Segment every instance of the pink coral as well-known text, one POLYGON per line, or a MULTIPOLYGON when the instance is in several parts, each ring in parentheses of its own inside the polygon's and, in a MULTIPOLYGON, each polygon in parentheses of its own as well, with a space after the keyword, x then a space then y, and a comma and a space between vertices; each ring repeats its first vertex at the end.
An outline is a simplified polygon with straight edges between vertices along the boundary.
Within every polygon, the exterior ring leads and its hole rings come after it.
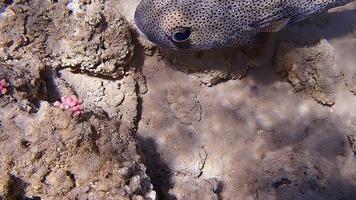
POLYGON ((1 79, 0 82, 0 93, 3 95, 7 93, 9 84, 5 79, 1 79))
POLYGON ((79 115, 84 113, 84 111, 83 100, 78 98, 76 95, 66 96, 68 95, 61 97, 61 102, 57 101, 52 104, 56 107, 58 107, 64 110, 68 110, 69 112, 75 116, 79 116, 79 115))

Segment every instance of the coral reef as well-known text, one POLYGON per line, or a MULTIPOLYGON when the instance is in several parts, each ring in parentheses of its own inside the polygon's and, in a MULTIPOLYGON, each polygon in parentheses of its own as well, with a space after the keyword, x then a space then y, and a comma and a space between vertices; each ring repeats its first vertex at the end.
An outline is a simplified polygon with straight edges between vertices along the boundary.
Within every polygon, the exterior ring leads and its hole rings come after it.
POLYGON ((74 14, 60 20, 66 20, 59 25, 69 24, 63 27, 63 32, 58 36, 53 36, 59 41, 59 45, 54 48, 54 55, 56 59, 54 65, 63 68, 63 67, 78 71, 86 72, 92 75, 100 76, 104 76, 112 78, 122 78, 129 67, 128 65, 132 58, 134 49, 128 24, 122 16, 116 11, 114 3, 105 3, 102 1, 94 1, 89 4, 82 1, 78 1, 76 5, 74 0, 68 7, 74 14))
POLYGON ((6 7, 0 2, 1 12, 0 23, 0 77, 6 77, 6 83, 11 83, 11 94, 0 100, 0 199, 131 199, 136 198, 157 199, 133 134, 137 123, 137 96, 134 76, 126 73, 130 68, 128 64, 133 54, 133 48, 128 24, 114 8, 112 3, 105 1, 75 1, 5 1, 6 7), (78 12, 71 11, 70 3, 79 4, 78 12), (74 118, 70 115, 83 114, 85 108, 86 115, 81 118, 74 118), (54 101, 62 97, 53 107, 49 103, 54 101), (101 78, 92 77, 87 74, 100 76, 101 78), (78 94, 75 96, 64 96, 67 94, 78 94), (84 98, 85 102, 80 100, 77 96, 84 98), (68 111, 62 113, 60 107, 68 111), (86 72, 81 74, 72 71, 86 72))
POLYGON ((46 102, 42 102, 36 114, 30 114, 25 111, 19 111, 15 103, 0 110, 1 127, 0 132, 0 156, 1 160, 0 171, 0 199, 15 196, 19 199, 34 198, 39 197, 43 199, 104 199, 108 198, 128 200, 133 196, 155 196, 149 177, 145 173, 146 169, 142 162, 142 158, 137 152, 137 145, 129 128, 124 124, 118 121, 105 120, 103 116, 92 116, 84 121, 80 121, 59 110, 54 108, 46 102), (127 191, 128 186, 131 190, 127 191))

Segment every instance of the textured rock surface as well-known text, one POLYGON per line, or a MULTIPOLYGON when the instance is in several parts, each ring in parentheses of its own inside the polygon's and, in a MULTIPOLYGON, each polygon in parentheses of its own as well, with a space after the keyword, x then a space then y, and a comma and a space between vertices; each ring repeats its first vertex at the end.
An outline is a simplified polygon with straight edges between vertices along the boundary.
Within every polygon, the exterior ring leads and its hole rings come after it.
MULTIPOLYGON (((276 55, 272 62, 247 70, 251 61, 241 52, 230 50, 199 52, 173 52, 157 51, 152 54, 148 53, 141 70, 145 78, 148 91, 142 97, 142 116, 139 124, 138 133, 149 174, 156 189, 162 199, 342 199, 354 199, 356 163, 352 147, 347 136, 355 132, 356 113, 352 111, 356 108, 356 99, 344 82, 355 67, 355 41, 351 33, 356 17, 355 2, 346 7, 335 9, 281 32, 276 47, 276 55), (215 184, 205 184, 211 180, 218 180, 218 189, 214 190, 215 184), (200 108, 200 120, 196 114, 198 103, 200 108)), ((152 49, 150 44, 144 42, 144 49, 152 49)))
MULTIPOLYGON (((115 10, 115 6, 111 6, 113 3, 102 1, 60 1, 56 2, 46 1, 32 1, 28 2, 16 1, 10 5, 6 6, 1 18, 0 26, 3 31, 0 33, 1 41, 0 57, 9 64, 14 65, 20 59, 28 59, 27 67, 31 67, 36 64, 36 59, 44 65, 53 66, 61 68, 71 67, 73 70, 86 72, 92 75, 103 76, 114 78, 122 77, 129 68, 128 64, 132 57, 134 49, 131 38, 129 26, 119 13, 115 10)), ((22 65, 27 63, 23 60, 22 65)))
POLYGON ((137 114, 137 104, 136 83, 133 76, 129 76, 125 77, 120 80, 107 80, 99 78, 89 77, 83 74, 76 74, 72 73, 68 70, 60 70, 59 73, 60 79, 56 81, 60 82, 63 81, 66 85, 70 85, 72 90, 81 97, 85 99, 84 104, 87 111, 97 113, 102 113, 106 115, 110 119, 123 119, 129 123, 134 119, 137 114))
POLYGON ((171 198, 182 199, 199 199, 214 200, 218 200, 219 198, 217 194, 219 191, 219 183, 216 179, 212 179, 210 180, 198 180, 194 181, 190 180, 186 181, 182 180, 177 184, 173 190, 169 191, 171 198))
POLYGON ((66 20, 60 23, 68 24, 63 27, 62 37, 58 39, 58 46, 54 51, 58 61, 55 65, 62 67, 70 67, 74 70, 78 70, 87 72, 91 74, 111 77, 113 78, 122 77, 127 70, 127 66, 133 55, 134 50, 128 25, 125 21, 112 5, 115 3, 102 3, 106 1, 93 1, 89 4, 84 1, 80 1, 72 0, 66 7, 68 13, 69 9, 73 13, 64 19, 66 20))
MULTIPOLYGON (((41 87, 27 86, 32 88, 28 93, 13 87, 10 94, 1 97, 0 112, 0 156, 1 160, 0 171, 0 198, 9 199, 38 198, 49 199, 99 199, 103 198, 124 199, 132 199, 139 198, 156 199, 156 195, 146 171, 134 133, 136 128, 137 104, 136 82, 132 76, 127 76, 119 81, 109 81, 78 74, 73 74, 69 71, 63 70, 57 76, 53 73, 47 74, 43 77, 34 75, 28 78, 44 83, 44 87, 49 87, 48 94, 46 89, 40 93, 41 87), (44 99, 55 98, 56 94, 60 95, 69 94, 78 94, 84 98, 86 113, 79 118, 74 118, 70 114, 50 105, 47 101, 42 101, 37 94, 42 94, 44 99), (34 97, 35 102, 28 101, 34 97), (83 86, 83 82, 91 82, 83 86)), ((18 76, 8 76, 10 84, 16 82, 18 76)), ((13 72, 23 72, 21 67, 12 67, 13 72)))
POLYGON ((303 48, 298 48, 296 45, 284 43, 277 45, 277 49, 275 63, 276 72, 281 74, 287 78, 297 92, 305 92, 307 96, 310 96, 318 102, 324 105, 332 106, 335 102, 335 95, 336 91, 335 84, 338 75, 335 69, 334 64, 335 64, 333 48, 326 40, 322 40, 317 45, 303 48))
POLYGON ((208 86, 212 86, 225 81, 232 79, 240 79, 246 75, 248 69, 253 67, 253 65, 246 54, 238 50, 226 49, 228 50, 202 51, 194 52, 186 51, 179 52, 173 51, 165 51, 161 53, 164 58, 176 69, 195 76, 204 84, 208 86))
POLYGON ((137 153, 137 144, 129 129, 121 126, 118 121, 105 121, 94 115, 84 119, 77 118, 73 119, 67 114, 58 109, 51 107, 48 103, 43 102, 38 113, 30 115, 26 112, 22 112, 15 106, 7 106, 1 108, 1 127, 0 154, 1 160, 0 175, 1 173, 0 194, 6 199, 12 199, 11 196, 18 195, 22 199, 26 197, 34 198, 39 197, 43 199, 89 199, 107 198, 122 199, 127 199, 134 194, 145 195, 153 189, 149 179, 145 173, 145 166, 141 163, 141 158, 137 153), (134 190, 126 191, 125 188, 131 177, 141 177, 134 190))
POLYGON ((9 92, 0 98, 0 199, 133 199, 137 198, 156 199, 156 194, 146 173, 146 169, 134 134, 137 126, 137 114, 138 96, 135 76, 127 65, 134 53, 128 26, 119 13, 110 11, 110 1, 1 1, 0 28, 0 78, 6 78, 10 84, 9 92), (62 96, 74 94, 84 99, 85 113, 78 118, 50 105, 62 96), (112 79, 106 79, 90 77, 85 74, 79 74, 63 68, 68 68, 94 75, 109 77, 112 79))
POLYGON ((188 125, 193 123, 194 122, 200 121, 201 117, 201 108, 198 100, 197 99, 196 94, 195 94, 190 91, 186 91, 179 87, 177 88, 168 89, 166 98, 169 105, 170 110, 173 114, 181 123, 186 124, 188 125))

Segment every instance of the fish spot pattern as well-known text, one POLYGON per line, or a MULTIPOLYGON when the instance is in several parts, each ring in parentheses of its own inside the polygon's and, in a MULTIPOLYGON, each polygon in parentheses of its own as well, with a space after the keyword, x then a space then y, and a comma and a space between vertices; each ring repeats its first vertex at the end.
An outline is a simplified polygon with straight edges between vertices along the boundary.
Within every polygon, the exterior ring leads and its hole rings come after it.
POLYGON ((135 22, 140 31, 146 35, 148 39, 157 44, 166 48, 183 49, 204 49, 239 46, 252 46, 259 32, 263 32, 268 28, 273 27, 274 23, 288 19, 288 25, 299 22, 313 15, 334 7, 346 4, 353 0, 142 0, 136 9, 135 16, 135 22), (183 28, 188 28, 191 32, 190 39, 182 43, 172 40, 172 33, 183 28))

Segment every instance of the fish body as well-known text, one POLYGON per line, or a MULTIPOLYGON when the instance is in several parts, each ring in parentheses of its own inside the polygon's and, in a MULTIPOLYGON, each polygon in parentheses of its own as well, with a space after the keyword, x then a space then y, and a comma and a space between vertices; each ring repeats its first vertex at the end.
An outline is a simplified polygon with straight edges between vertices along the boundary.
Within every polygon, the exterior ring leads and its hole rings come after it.
POLYGON ((256 41, 257 34, 263 32, 276 32, 287 26, 301 21, 315 14, 322 12, 331 8, 343 5, 354 0, 142 0, 137 7, 135 13, 135 22, 139 30, 151 41, 163 47, 177 49, 205 49, 240 46, 253 46, 256 41))

